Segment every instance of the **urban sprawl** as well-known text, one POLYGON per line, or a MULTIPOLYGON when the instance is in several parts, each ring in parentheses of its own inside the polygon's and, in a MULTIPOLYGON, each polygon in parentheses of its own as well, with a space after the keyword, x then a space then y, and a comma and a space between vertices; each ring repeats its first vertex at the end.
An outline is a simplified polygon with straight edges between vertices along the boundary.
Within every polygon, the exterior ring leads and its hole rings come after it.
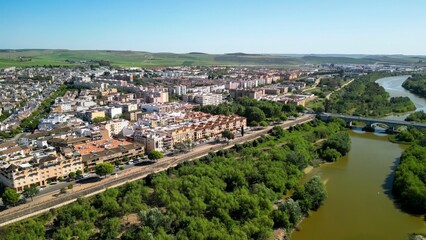
POLYGON ((38 186, 42 187, 59 180, 70 178, 70 173, 81 172, 88 174, 94 172, 97 164, 106 162, 118 164, 146 159, 146 154, 155 150, 171 155, 214 141, 219 141, 223 136, 223 132, 227 130, 239 137, 251 129, 246 118, 238 115, 214 115, 192 110, 195 106, 217 105, 231 102, 241 97, 272 101, 303 106, 308 102, 314 100, 316 96, 307 90, 320 85, 322 79, 343 78, 348 79, 374 71, 385 71, 392 72, 417 70, 401 66, 381 65, 343 65, 324 64, 301 66, 286 70, 262 67, 168 67, 147 69, 143 68, 87 67, 74 68, 60 67, 6 68, 0 70, 0 180, 3 185, 21 191, 30 186, 38 186))

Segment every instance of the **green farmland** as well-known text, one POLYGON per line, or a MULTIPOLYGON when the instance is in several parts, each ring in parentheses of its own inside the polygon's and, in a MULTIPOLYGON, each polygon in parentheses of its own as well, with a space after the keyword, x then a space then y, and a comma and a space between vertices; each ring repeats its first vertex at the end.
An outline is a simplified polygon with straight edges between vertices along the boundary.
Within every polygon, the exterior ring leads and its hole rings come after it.
POLYGON ((338 56, 316 55, 296 55, 286 56, 282 55, 250 54, 237 53, 229 54, 215 54, 193 53, 178 54, 172 53, 152 53, 140 51, 120 51, 98 50, 55 50, 33 49, 26 49, 24 50, 0 50, 0 67, 19 66, 17 67, 32 66, 56 65, 64 66, 75 65, 90 61, 97 61, 101 60, 108 61, 115 66, 140 67, 160 66, 223 65, 240 65, 249 66, 256 65, 279 66, 288 66, 304 64, 339 63, 369 64, 380 63, 412 65, 426 65, 426 57, 402 56, 403 55, 376 56, 349 56, 342 55, 338 56))

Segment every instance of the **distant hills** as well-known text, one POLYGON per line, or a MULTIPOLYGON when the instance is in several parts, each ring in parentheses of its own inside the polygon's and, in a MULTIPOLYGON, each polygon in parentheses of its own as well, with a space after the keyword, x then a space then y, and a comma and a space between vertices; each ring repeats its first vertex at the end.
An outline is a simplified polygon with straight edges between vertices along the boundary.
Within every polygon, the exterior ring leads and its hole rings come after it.
POLYGON ((426 56, 388 55, 362 55, 350 54, 346 55, 334 54, 258 54, 238 53, 216 54, 210 54, 199 52, 193 52, 181 54, 175 53, 153 53, 141 51, 98 50, 67 50, 59 49, 55 50, 47 49, 18 49, 14 50, 4 49, 0 51, 0 67, 19 66, 70 65, 75 65, 82 62, 103 60, 108 61, 113 65, 122 66, 148 67, 153 66, 180 66, 203 65, 244 65, 248 66, 259 65, 278 66, 289 65, 335 63, 333 64, 373 64, 377 63, 426 66, 426 56))

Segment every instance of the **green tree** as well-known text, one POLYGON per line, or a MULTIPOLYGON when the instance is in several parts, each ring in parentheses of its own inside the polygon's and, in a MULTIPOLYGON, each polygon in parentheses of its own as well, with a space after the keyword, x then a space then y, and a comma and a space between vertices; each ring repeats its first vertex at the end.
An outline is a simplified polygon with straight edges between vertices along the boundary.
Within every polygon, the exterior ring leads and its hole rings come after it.
POLYGON ((226 138, 228 140, 234 139, 235 136, 234 135, 230 130, 227 129, 222 132, 222 137, 226 138))
POLYGON ((341 156, 340 152, 339 152, 335 149, 331 148, 327 148, 321 152, 321 155, 322 159, 328 162, 334 162, 340 158, 341 156))
POLYGON ((265 114, 260 108, 256 107, 249 107, 246 109, 245 116, 247 118, 247 122, 251 123, 252 122, 254 121, 259 123, 260 122, 264 121, 266 118, 265 114))
POLYGON ((274 223, 274 228, 282 228, 289 229, 291 225, 289 218, 289 215, 285 212, 281 210, 275 209, 277 210, 273 210, 271 216, 274 223))
POLYGON ((104 117, 97 117, 93 119, 92 120, 93 123, 98 123, 110 120, 110 118, 106 116, 104 117))
POLYGON ((113 173, 114 167, 111 163, 100 163, 95 166, 95 171, 97 175, 101 176, 105 176, 109 174, 113 173))
POLYGON ((321 181, 320 177, 318 176, 314 176, 314 177, 304 184, 304 186, 306 193, 310 196, 311 202, 311 208, 309 209, 315 210, 319 208, 322 203, 327 197, 327 193, 324 185, 321 181))
POLYGON ((350 150, 351 146, 351 142, 349 134, 345 132, 340 132, 332 135, 327 139, 323 145, 323 149, 325 149, 330 148, 335 149, 343 156, 347 154, 350 150))
POLYGON ((66 240, 71 239, 72 235, 73 235, 72 231, 70 227, 65 227, 57 230, 53 235, 53 239, 56 240, 66 240))
POLYGON ((4 205, 7 206, 14 205, 18 202, 20 198, 20 194, 14 189, 10 188, 7 187, 4 192, 2 196, 2 200, 4 205))
POLYGON ((289 220, 292 225, 292 227, 296 226, 302 218, 302 212, 300 208, 299 203, 290 198, 282 203, 283 204, 279 205, 278 209, 285 212, 289 217, 289 220))
POLYGON ((39 189, 38 187, 33 185, 34 186, 28 187, 24 187, 24 192, 23 190, 22 194, 26 199, 31 198, 32 201, 33 199, 33 197, 39 193, 39 189))
POLYGON ((280 126, 275 126, 270 130, 269 134, 272 136, 280 138, 284 136, 285 134, 285 130, 280 126))
POLYGON ((155 233, 157 230, 160 226, 164 226, 169 224, 169 219, 165 216, 163 214, 158 208, 151 208, 153 209, 146 210, 142 210, 139 215, 141 220, 144 224, 144 225, 150 227, 155 233))
POLYGON ((75 178, 77 176, 75 172, 70 172, 68 176, 70 178, 75 178))
POLYGON ((263 127, 267 127, 269 125, 266 121, 262 121, 258 124, 263 127))
POLYGON ((407 142, 413 142, 415 140, 413 135, 407 130, 402 130, 404 131, 399 132, 395 137, 398 141, 407 142))
POLYGON ((157 160, 163 158, 163 156, 164 156, 162 152, 155 150, 153 150, 148 153, 148 158, 151 160, 157 160))
POLYGON ((76 176, 79 177, 81 177, 83 173, 82 170, 77 170, 76 172, 76 176))
POLYGON ((108 218, 103 221, 102 226, 102 227, 99 233, 99 237, 100 239, 109 240, 113 240, 117 237, 121 230, 120 219, 115 217, 113 218, 108 218))

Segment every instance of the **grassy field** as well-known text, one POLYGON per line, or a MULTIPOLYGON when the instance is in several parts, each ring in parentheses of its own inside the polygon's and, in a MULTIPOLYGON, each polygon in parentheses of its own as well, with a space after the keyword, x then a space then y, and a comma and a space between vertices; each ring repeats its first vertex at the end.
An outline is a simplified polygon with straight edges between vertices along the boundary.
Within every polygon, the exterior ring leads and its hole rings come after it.
POLYGON ((393 64, 422 65, 426 65, 426 57, 414 57, 398 55, 386 56, 366 56, 362 57, 344 56, 323 56, 319 55, 311 56, 292 56, 276 55, 244 54, 240 53, 215 55, 216 54, 190 53, 183 54, 167 53, 153 53, 137 51, 76 50, 53 50, 30 49, 26 50, 0 50, 0 67, 19 66, 33 66, 56 65, 66 66, 73 65, 82 61, 99 60, 106 60, 117 66, 133 66, 138 67, 161 66, 175 66, 208 65, 243 65, 247 66, 254 65, 283 66, 289 66, 310 63, 314 64, 327 63, 351 63, 366 64, 379 62, 393 64))

